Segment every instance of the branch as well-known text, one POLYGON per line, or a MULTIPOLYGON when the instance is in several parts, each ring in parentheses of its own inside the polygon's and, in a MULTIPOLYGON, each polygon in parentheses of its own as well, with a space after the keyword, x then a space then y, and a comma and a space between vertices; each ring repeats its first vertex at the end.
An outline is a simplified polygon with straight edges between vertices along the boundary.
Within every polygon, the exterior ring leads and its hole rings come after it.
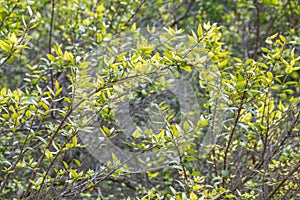
POLYGON ((172 27, 177 24, 178 24, 178 22, 187 17, 191 9, 193 4, 195 1, 193 0, 191 0, 189 3, 188 7, 183 15, 176 19, 170 26, 171 27, 172 27))
MULTIPOLYGON (((48 48, 48 53, 51 54, 51 48, 52 38, 53 26, 54 14, 55 4, 55 0, 51 0, 51 14, 50 29, 49 35, 48 48)), ((50 72, 51 78, 51 88, 54 89, 53 71, 51 68, 50 72)))
POLYGON ((266 200, 270 200, 274 198, 273 197, 283 185, 288 179, 289 178, 300 168, 300 161, 298 161, 298 162, 294 167, 288 174, 287 176, 283 178, 283 179, 277 186, 269 195, 266 199, 266 200))

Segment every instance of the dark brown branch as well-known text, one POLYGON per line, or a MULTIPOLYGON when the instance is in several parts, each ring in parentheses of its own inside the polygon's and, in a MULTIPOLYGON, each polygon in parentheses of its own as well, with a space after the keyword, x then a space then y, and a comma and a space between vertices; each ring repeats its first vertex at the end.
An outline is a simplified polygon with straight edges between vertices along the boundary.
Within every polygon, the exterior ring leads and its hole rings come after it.
POLYGON ((192 0, 189 2, 189 3, 187 8, 184 14, 175 20, 170 26, 171 27, 172 27, 178 24, 179 22, 180 21, 187 17, 192 7, 194 2, 196 1, 192 0))
MULTIPOLYGON (((51 54, 51 48, 52 38, 53 26, 54 14, 55 4, 55 0, 51 0, 51 14, 50 29, 49 34, 48 49, 48 53, 51 54)), ((51 87, 53 91, 54 88, 53 72, 53 71, 51 68, 50 72, 51 78, 51 87)))

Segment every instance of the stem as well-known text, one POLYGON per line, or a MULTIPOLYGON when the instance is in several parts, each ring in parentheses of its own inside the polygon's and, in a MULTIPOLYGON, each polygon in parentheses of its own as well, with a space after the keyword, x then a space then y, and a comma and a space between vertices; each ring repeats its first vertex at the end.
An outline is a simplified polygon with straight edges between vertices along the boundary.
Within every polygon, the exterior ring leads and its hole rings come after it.
MULTIPOLYGON (((229 140, 226 147, 224 155, 223 170, 226 170, 227 168, 227 159, 229 150, 233 137, 234 134, 237 127, 238 122, 241 115, 242 107, 243 109, 244 100, 246 96, 246 91, 248 83, 248 81, 246 82, 245 91, 243 93, 241 100, 241 102, 237 112, 237 116, 234 123, 232 130, 229 137, 229 140)), ((224 178, 222 182, 223 188, 225 183, 225 182, 224 178)))
MULTIPOLYGON (((48 53, 51 54, 51 48, 52 38, 53 26, 54 14, 55 4, 55 0, 51 0, 51 14, 50 29, 49 34, 48 49, 48 53)), ((54 88, 53 72, 53 71, 51 68, 50 72, 51 80, 51 87, 53 91, 54 88)))
POLYGON ((237 115, 236 119, 235 120, 233 128, 230 134, 229 140, 226 147, 224 155, 223 170, 226 170, 227 166, 227 157, 228 153, 233 137, 235 131, 240 117, 243 104, 241 101, 241 104, 237 112, 238 112, 237 115))

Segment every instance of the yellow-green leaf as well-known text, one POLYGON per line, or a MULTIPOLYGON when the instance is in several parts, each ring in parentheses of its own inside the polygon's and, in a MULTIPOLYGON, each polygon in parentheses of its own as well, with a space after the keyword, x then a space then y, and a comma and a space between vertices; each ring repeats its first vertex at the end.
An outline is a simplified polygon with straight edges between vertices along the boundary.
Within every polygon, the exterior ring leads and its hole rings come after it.
POLYGON ((262 63, 259 63, 259 66, 264 67, 262 68, 268 69, 269 68, 266 64, 262 63))
POLYGON ((112 152, 112 159, 114 162, 118 160, 117 159, 116 155, 112 152))
POLYGON ((200 185, 194 185, 193 188, 194 191, 198 191, 201 187, 200 185))
POLYGON ((261 50, 266 53, 269 53, 269 49, 268 49, 264 47, 262 47, 261 50))
POLYGON ((285 43, 286 41, 285 37, 282 35, 279 36, 281 41, 285 43))
POLYGON ((189 125, 187 121, 185 121, 183 125, 184 130, 187 131, 189 130, 189 125))
POLYGON ((18 42, 18 40, 15 34, 16 33, 10 33, 8 36, 8 41, 12 44, 17 44, 18 42))
POLYGON ((188 72, 191 72, 192 70, 190 66, 182 66, 184 67, 179 67, 182 69, 188 72))
POLYGON ((102 126, 102 128, 105 133, 110 135, 111 134, 110 129, 109 130, 106 126, 102 126))
POLYGON ((18 115, 15 111, 12 115, 13 119, 17 119, 18 117, 18 115))
POLYGON ((190 200, 198 200, 198 198, 196 194, 192 192, 190 194, 190 200))
POLYGON ((131 28, 131 32, 134 32, 136 29, 136 23, 133 23, 132 27, 131 28))
POLYGON ((36 184, 33 180, 29 179, 29 182, 35 186, 36 186, 36 184))
POLYGON ((290 65, 288 65, 285 71, 288 75, 289 74, 293 72, 293 67, 290 65))
POLYGON ((228 64, 228 60, 225 60, 220 63, 220 67, 222 67, 228 64))
POLYGON ((202 124, 203 128, 204 127, 208 125, 208 119, 205 119, 202 124))
POLYGON ((273 79, 273 74, 271 72, 267 72, 267 76, 270 81, 274 80, 273 79))
POLYGON ((18 162, 16 166, 16 167, 21 168, 26 166, 26 164, 24 162, 20 163, 22 162, 18 162))
POLYGON ((150 180, 158 176, 159 174, 159 172, 152 173, 149 171, 147 171, 147 174, 150 180))
POLYGON ((140 137, 140 132, 137 128, 132 134, 133 137, 137 139, 138 138, 140 137))
POLYGON ((197 31, 198 36, 201 37, 202 37, 203 33, 201 24, 200 26, 199 24, 197 31))
POLYGON ((83 69, 88 67, 91 63, 92 62, 81 62, 78 67, 83 69))
POLYGON ((68 164, 64 161, 63 160, 63 164, 66 170, 67 168, 68 170, 68 164))
POLYGON ((53 157, 52 153, 47 149, 46 148, 45 155, 48 159, 52 159, 53 157))
POLYGON ((54 56, 50 54, 46 54, 46 55, 50 61, 55 61, 55 57, 54 56))
POLYGON ((242 63, 242 60, 236 57, 233 58, 233 59, 238 62, 241 63, 242 63))
POLYGON ((78 142, 77 139, 77 137, 75 135, 72 139, 72 142, 74 146, 76 146, 78 142))
POLYGON ((278 105, 279 109, 279 110, 283 112, 284 110, 284 106, 280 100, 279 107, 278 105))
POLYGON ((278 33, 275 33, 275 34, 269 37, 270 40, 271 38, 271 40, 277 37, 278 33))
POLYGON ((209 30, 210 28, 210 23, 208 22, 209 23, 204 23, 203 26, 205 30, 209 30))
POLYGON ((7 89, 4 87, 1 89, 0 95, 1 93, 1 96, 5 96, 6 94, 7 89))
POLYGON ((97 42, 101 42, 103 39, 103 37, 101 33, 96 33, 97 41, 97 42))
POLYGON ((1 40, 0 41, 0 48, 6 52, 7 52, 11 49, 10 48, 9 44, 8 44, 5 42, 1 40))
POLYGON ((158 140, 161 140, 164 136, 164 129, 160 130, 162 131, 157 135, 158 140))

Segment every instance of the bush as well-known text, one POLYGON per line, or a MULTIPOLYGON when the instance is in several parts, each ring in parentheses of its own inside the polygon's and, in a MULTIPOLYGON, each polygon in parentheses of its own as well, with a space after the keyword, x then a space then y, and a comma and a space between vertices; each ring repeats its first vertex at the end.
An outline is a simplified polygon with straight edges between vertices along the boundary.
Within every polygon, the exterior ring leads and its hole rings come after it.
POLYGON ((155 199, 299 199, 300 156, 299 151, 300 105, 299 68, 299 22, 300 6, 298 1, 260 1, 246 2, 238 0, 235 4, 221 1, 110 1, 104 2, 80 0, 64 1, 25 1, 9 0, 0 2, 0 75, 1 79, 0 102, 0 195, 1 199, 155 199))

